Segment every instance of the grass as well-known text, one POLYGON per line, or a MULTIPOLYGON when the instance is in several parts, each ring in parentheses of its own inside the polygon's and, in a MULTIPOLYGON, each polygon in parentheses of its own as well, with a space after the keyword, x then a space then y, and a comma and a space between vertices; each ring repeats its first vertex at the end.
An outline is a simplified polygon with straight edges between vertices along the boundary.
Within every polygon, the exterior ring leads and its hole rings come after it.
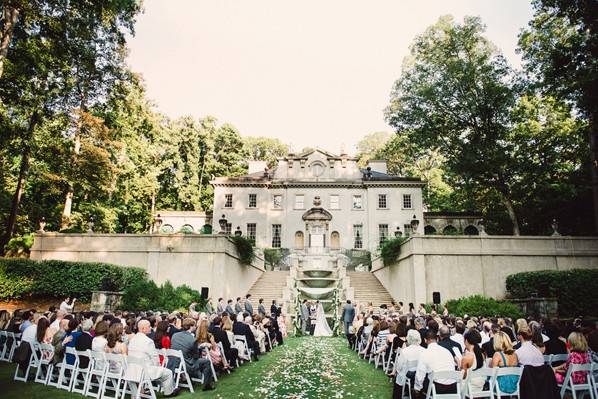
MULTIPOLYGON (((392 385, 381 369, 376 369, 370 364, 358 358, 355 352, 348 349, 346 340, 342 338, 324 338, 302 337, 287 339, 284 345, 261 357, 259 361, 244 365, 230 375, 225 375, 220 378, 214 391, 202 393, 201 386, 196 385, 195 395, 185 390, 177 397, 184 398, 258 398, 262 399, 289 398, 391 398, 392 385)), ((38 398, 42 399, 82 398, 82 396, 31 382, 26 383, 12 381, 15 365, 2 363, 0 367, 0 397, 8 399, 38 398)))

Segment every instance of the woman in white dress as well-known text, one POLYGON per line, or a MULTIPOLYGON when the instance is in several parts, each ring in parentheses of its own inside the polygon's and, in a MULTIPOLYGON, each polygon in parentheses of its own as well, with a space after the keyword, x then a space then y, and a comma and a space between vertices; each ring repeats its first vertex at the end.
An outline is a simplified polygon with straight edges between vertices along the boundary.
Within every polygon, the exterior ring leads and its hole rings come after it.
POLYGON ((327 321, 322 304, 317 300, 316 318, 316 322, 314 330, 314 336, 322 336, 329 337, 333 335, 332 331, 327 321))

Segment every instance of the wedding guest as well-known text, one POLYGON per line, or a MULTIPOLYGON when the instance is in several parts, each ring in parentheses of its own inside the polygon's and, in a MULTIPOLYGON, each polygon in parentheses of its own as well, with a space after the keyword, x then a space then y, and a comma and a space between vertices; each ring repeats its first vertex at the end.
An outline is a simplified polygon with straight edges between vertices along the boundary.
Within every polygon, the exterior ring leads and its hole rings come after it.
POLYGON ((229 316, 233 315, 234 313, 232 305, 233 302, 232 299, 228 299, 227 304, 225 310, 225 311, 228 315, 229 316))
MULTIPOLYGON (((231 341, 229 340, 229 336, 226 331, 222 328, 223 322, 221 318, 217 317, 214 321, 214 327, 213 332, 214 340, 218 343, 222 344, 225 356, 228 361, 231 368, 237 363, 238 353, 237 348, 231 346, 231 341)), ((230 324, 230 321, 227 322, 230 324)))
POLYGON ((448 350, 453 357, 460 357, 463 353, 460 345, 454 340, 450 339, 450 331, 448 326, 442 324, 439 328, 438 336, 439 335, 438 345, 448 350))
POLYGON ((168 334, 170 338, 176 333, 180 331, 181 331, 180 326, 180 320, 175 313, 173 313, 168 316, 169 327, 168 328, 168 334))
POLYGON ((106 335, 107 335, 109 326, 105 321, 101 321, 95 325, 95 335, 92 341, 92 351, 100 352, 104 352, 107 344, 107 340, 106 335))
POLYGON ((235 307, 235 312, 233 313, 237 314, 242 313, 243 310, 241 304, 241 298, 239 297, 236 298, 235 307))
POLYGON ((250 299, 251 298, 251 294, 247 294, 245 297, 245 305, 244 303, 245 312, 249 313, 249 315, 253 315, 253 307, 252 303, 250 299))
POLYGON ((393 392, 393 399, 402 399, 403 395, 403 387, 408 377, 413 382, 416 372, 416 368, 407 369, 408 362, 418 362, 421 355, 425 350, 421 345, 421 337, 418 331, 412 329, 407 332, 406 341, 407 347, 402 350, 397 361, 397 363, 394 368, 395 372, 391 373, 391 377, 396 372, 396 377, 393 392))
MULTIPOLYGON (((480 347, 481 339, 481 335, 477 329, 469 329, 464 336, 464 341, 466 349, 461 362, 461 367, 464 371, 464 379, 467 378, 468 372, 484 367, 484 357, 480 347)), ((473 377, 475 378, 470 378, 469 385, 471 389, 470 393, 478 392, 482 391, 486 381, 486 377, 473 377)))
POLYGON ((466 330, 465 323, 461 320, 457 320, 455 323, 455 334, 451 336, 451 340, 455 341, 459 345, 461 349, 461 353, 463 353, 465 349, 464 336, 465 328, 466 330))
POLYGON ((544 365, 544 358, 542 352, 533 344, 532 339, 532 334, 528 327, 526 322, 526 327, 520 327, 517 332, 520 343, 520 347, 516 350, 516 354, 520 365, 526 366, 527 365, 537 367, 544 365))
POLYGON ((253 353, 255 360, 259 360, 258 355, 259 357, 260 351, 259 344, 256 340, 249 326, 244 322, 244 318, 243 314, 238 314, 236 320, 233 325, 233 333, 236 335, 241 335, 245 336, 249 349, 253 351, 253 353))
MULTIPOLYGON (((504 367, 517 367, 519 362, 510 338, 506 332, 502 331, 497 331, 493 337, 493 342, 495 353, 494 353, 490 367, 494 368, 497 367, 501 368, 504 367)), ((519 377, 516 375, 508 375, 506 376, 501 376, 497 377, 497 382, 501 391, 508 394, 516 392, 519 377)))
MULTIPOLYGON (((416 391, 427 392, 428 382, 427 375, 432 372, 455 370, 455 364, 454 359, 446 349, 441 347, 437 343, 436 334, 432 331, 428 331, 426 337, 427 348, 420 356, 416 373, 414 387, 416 391)), ((457 393, 457 381, 448 379, 440 379, 435 382, 436 392, 440 394, 457 393)))
MULTIPOLYGON (((170 337, 168 334, 169 323, 168 320, 163 320, 158 323, 156 330, 154 335, 153 340, 155 348, 159 350, 162 349, 170 349, 170 341, 171 343, 170 337)), ((160 366, 164 363, 164 357, 161 355, 159 355, 160 366)))
POLYGON ((221 369, 226 370, 230 369, 229 365, 225 362, 223 357, 219 350, 218 346, 212 334, 208 332, 208 324, 207 320, 202 320, 199 325, 196 336, 196 344, 198 347, 198 351, 202 357, 202 352, 205 353, 205 356, 209 356, 213 365, 217 369, 221 369), (205 351, 202 351, 202 348, 205 348, 205 351))
MULTIPOLYGON (((182 351, 188 372, 193 376, 197 377, 202 376, 204 385, 202 390, 206 391, 214 389, 213 376, 209 360, 205 358, 200 358, 198 348, 195 344, 195 339, 196 323, 194 319, 190 318, 186 318, 182 324, 182 331, 173 335, 171 342, 171 349, 182 351)), ((168 367, 172 370, 178 367, 178 359, 174 359, 168 362, 168 367)))
MULTIPOLYGON (((558 384, 563 384, 568 369, 571 364, 586 364, 590 363, 590 359, 588 343, 584 335, 579 332, 571 332, 568 338, 569 352, 567 361, 563 364, 554 368, 556 380, 558 384)), ((574 384, 585 384, 587 380, 588 371, 580 371, 572 373, 571 377, 574 384)))
MULTIPOLYGON (((151 326, 149 320, 140 320, 137 327, 138 331, 129 343, 128 352, 128 356, 139 360, 143 362, 148 373, 147 377, 154 382, 158 382, 161 386, 166 397, 176 396, 181 389, 175 387, 172 371, 166 368, 161 367, 157 350, 153 340, 148 336, 151 330, 151 326)), ((135 373, 140 373, 141 371, 137 364, 133 364, 129 363, 126 372, 128 378, 135 378, 135 373)), ((109 334, 109 340, 108 347, 111 347, 111 338, 118 335, 119 327, 122 335, 122 326, 119 322, 119 326, 113 325, 109 334)), ((163 337, 167 337, 166 333, 167 325, 163 325, 160 332, 163 337)))
POLYGON ((264 299, 262 298, 260 298, 258 302, 258 313, 261 317, 265 317, 266 315, 266 310, 264 304, 263 305, 264 299))
POLYGON ((26 329, 33 324, 34 314, 34 313, 28 310, 22 313, 22 321, 19 326, 19 331, 22 335, 26 329))
POLYGON ((55 314, 55 318, 52 322, 50 327, 57 331, 59 330, 59 325, 61 320, 63 320, 67 313, 67 312, 62 310, 58 310, 55 314))
MULTIPOLYGON (((122 337, 124 333, 124 330, 121 323, 112 323, 109 328, 106 339, 107 343, 103 350, 107 353, 127 355, 128 351, 127 345, 122 342, 122 337)), ((111 361, 109 365, 110 372, 119 372, 119 366, 115 361, 111 361)), ((148 326, 147 333, 149 333, 149 321, 145 320, 141 320, 146 322, 148 326)))
POLYGON ((214 314, 214 308, 212 302, 212 298, 208 298, 205 308, 206 313, 209 315, 211 315, 213 312, 214 314))
POLYGON ((220 315, 224 312, 225 308, 225 303, 223 298, 221 296, 218 300, 217 307, 217 311, 216 311, 218 315, 220 315))
POLYGON ((68 327, 69 319, 62 319, 59 324, 59 328, 53 336, 51 344, 54 348, 54 356, 52 362, 55 365, 61 363, 63 359, 64 355, 64 345, 65 345, 72 340, 72 337, 65 338, 68 327))

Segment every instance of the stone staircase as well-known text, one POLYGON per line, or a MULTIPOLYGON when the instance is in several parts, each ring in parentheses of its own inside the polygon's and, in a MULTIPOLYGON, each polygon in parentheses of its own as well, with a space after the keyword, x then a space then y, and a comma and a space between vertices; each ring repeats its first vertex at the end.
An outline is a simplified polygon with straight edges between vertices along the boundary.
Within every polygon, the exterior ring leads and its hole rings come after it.
POLYGON ((257 313, 257 308, 260 298, 264 298, 264 305, 266 309, 266 313, 269 314, 272 300, 276 299, 278 304, 282 304, 283 292, 287 284, 287 278, 289 275, 289 271, 265 271, 250 289, 248 293, 252 295, 252 301, 254 309, 257 313))
POLYGON ((350 279, 350 285, 353 289, 354 297, 354 302, 367 307, 368 302, 372 302, 374 308, 378 308, 382 304, 389 306, 393 298, 383 286, 373 273, 367 272, 361 272, 347 271, 347 275, 350 279))

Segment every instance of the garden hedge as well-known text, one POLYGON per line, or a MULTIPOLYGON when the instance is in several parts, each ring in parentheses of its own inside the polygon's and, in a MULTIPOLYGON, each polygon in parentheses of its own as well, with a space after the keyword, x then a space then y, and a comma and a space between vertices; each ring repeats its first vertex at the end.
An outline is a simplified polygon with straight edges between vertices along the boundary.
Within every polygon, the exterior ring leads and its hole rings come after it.
POLYGON ((557 297, 560 317, 575 317, 580 315, 589 316, 598 316, 598 269, 572 269, 562 271, 548 270, 532 272, 523 272, 507 276, 506 287, 510 297, 517 298, 527 298, 535 294, 540 297, 557 297))
POLYGON ((30 296, 62 298, 68 295, 76 297, 83 301, 89 301, 91 297, 91 292, 95 290, 120 291, 138 281, 148 281, 148 276, 144 269, 132 267, 121 267, 113 264, 99 263, 73 262, 57 260, 36 261, 25 259, 0 258, 0 300, 22 299, 30 296))
POLYGON ((466 314, 470 316, 474 316, 493 317, 498 316, 505 317, 509 317, 513 319, 517 319, 524 316, 520 307, 507 301, 498 301, 492 298, 485 297, 480 295, 472 295, 474 296, 464 297, 447 301, 446 305, 450 313, 450 314, 462 316, 466 314))

